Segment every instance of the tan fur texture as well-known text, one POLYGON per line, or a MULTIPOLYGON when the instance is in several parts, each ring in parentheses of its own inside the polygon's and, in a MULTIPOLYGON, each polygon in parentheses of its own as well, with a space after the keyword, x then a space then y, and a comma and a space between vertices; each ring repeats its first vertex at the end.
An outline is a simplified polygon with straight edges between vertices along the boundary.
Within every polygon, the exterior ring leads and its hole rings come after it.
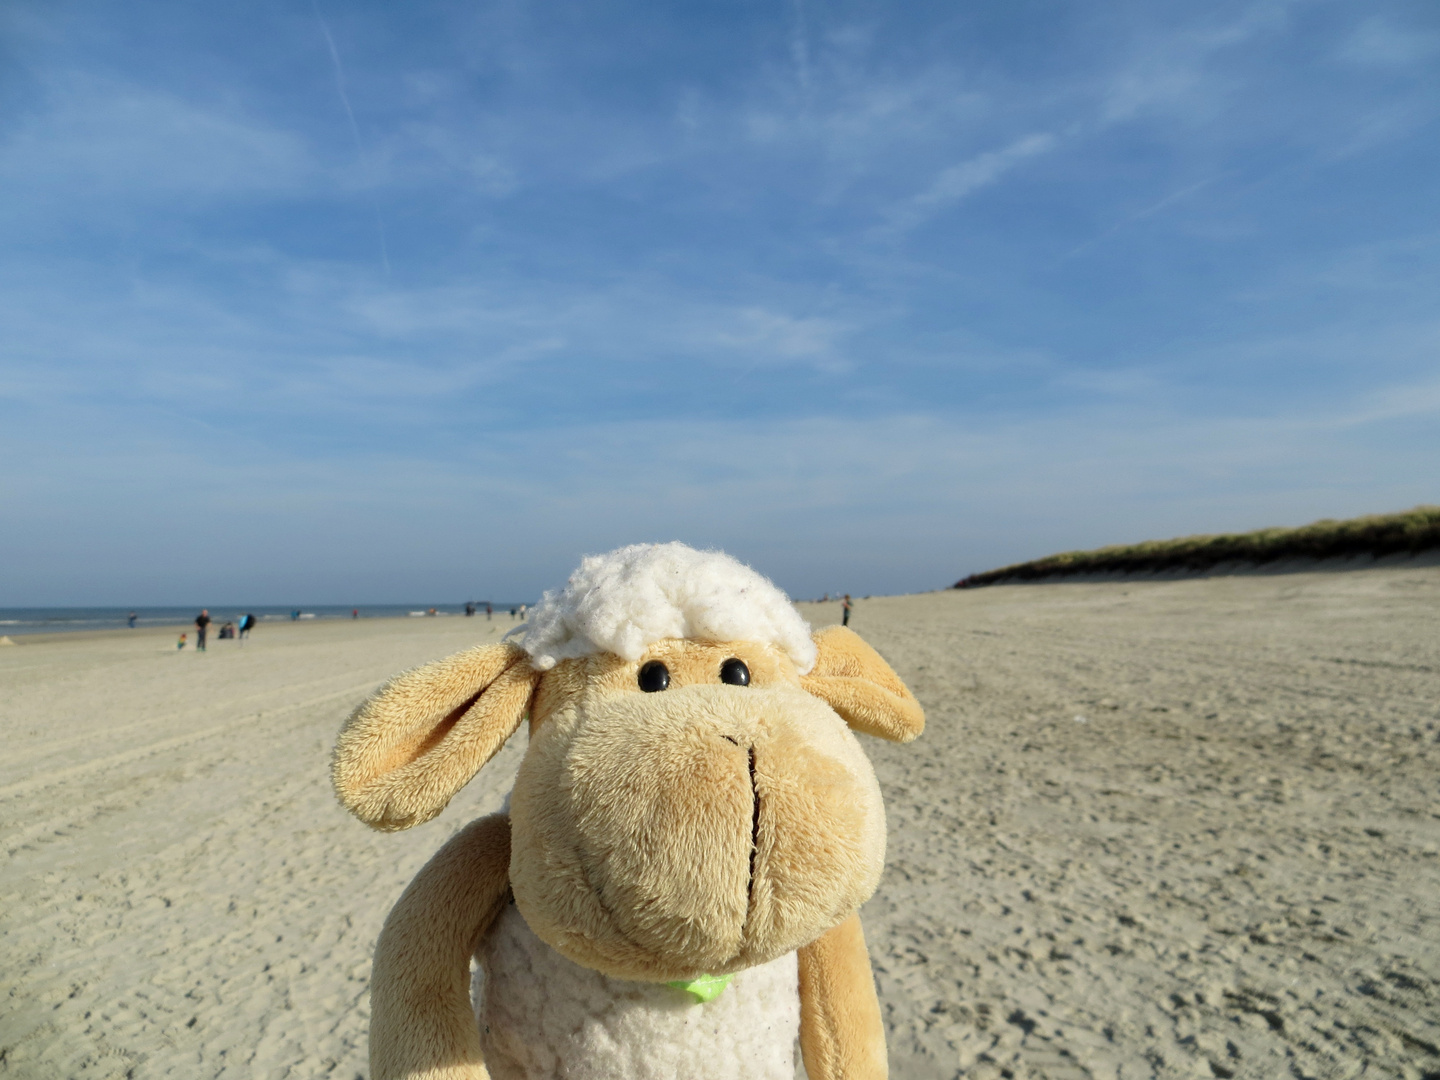
POLYGON ((339 736, 332 763, 332 780, 343 803, 361 820, 379 830, 396 831, 433 819, 517 729, 528 708, 538 674, 531 669, 525 652, 511 645, 499 644, 472 649, 396 677, 354 713, 339 736))
POLYGON ((511 819, 485 819, 461 833, 416 878, 392 913, 377 949, 371 1040, 375 1077, 484 1078, 464 968, 509 888, 524 921, 542 941, 575 963, 616 978, 660 982, 752 968, 799 949, 803 1052, 815 1080, 885 1076, 884 1037, 856 909, 873 893, 883 868, 885 824, 878 783, 850 727, 901 742, 918 736, 925 720, 917 701, 880 656, 851 631, 837 627, 814 635, 820 654, 813 672, 802 678, 786 653, 768 643, 673 640, 654 642, 637 662, 602 653, 562 661, 541 675, 508 644, 475 649, 397 677, 355 713, 342 732, 333 762, 336 788, 348 808, 377 829, 400 829, 430 819, 482 767, 530 712, 530 741, 512 792, 511 819), (641 692, 636 672, 653 659, 670 669, 670 685, 661 692, 641 692), (721 665, 741 658, 751 673, 746 687, 721 682, 721 665), (496 869, 503 845, 509 867, 496 869))
POLYGON ((389 914, 377 944, 371 981, 370 1060, 372 1080, 488 1080, 469 994, 470 959, 508 898, 509 820, 497 814, 472 823, 453 838, 418 873, 389 914))
POLYGON ((708 653, 708 681, 685 684, 673 643, 666 643, 676 674, 665 693, 641 694, 630 677, 612 682, 603 671, 585 694, 552 712, 535 731, 510 804, 516 841, 511 870, 517 905, 538 936, 572 960, 620 978, 662 981, 732 971, 766 962, 817 937, 870 896, 884 865, 884 816, 878 786, 862 748, 834 712, 786 678, 766 687, 756 676, 746 688, 719 683, 720 661, 745 651, 745 643, 695 644, 692 652, 708 653))
POLYGON ((856 730, 892 741, 907 743, 918 737, 924 729, 924 711, 909 690, 879 654, 855 632, 841 626, 832 626, 814 634, 818 650, 817 661, 811 673, 799 680, 804 689, 825 701, 856 730))
POLYGON ((800 1041, 809 1080, 883 1080, 888 1074, 883 1023, 859 916, 857 912, 812 943, 799 950, 801 1021, 800 1041))
POLYGON ((794 665, 781 649, 760 643, 669 640, 655 643, 633 663, 606 653, 562 662, 543 676, 532 715, 532 740, 511 801, 516 840, 511 879, 521 912, 543 940, 577 963, 623 978, 663 981, 736 970, 773 959, 822 933, 871 894, 883 865, 883 809, 868 760, 833 711, 801 691, 794 665), (638 690, 637 672, 653 659, 670 669, 670 689, 649 695, 638 690), (729 658, 743 659, 751 674, 748 687, 727 686, 720 681, 720 667, 729 658))

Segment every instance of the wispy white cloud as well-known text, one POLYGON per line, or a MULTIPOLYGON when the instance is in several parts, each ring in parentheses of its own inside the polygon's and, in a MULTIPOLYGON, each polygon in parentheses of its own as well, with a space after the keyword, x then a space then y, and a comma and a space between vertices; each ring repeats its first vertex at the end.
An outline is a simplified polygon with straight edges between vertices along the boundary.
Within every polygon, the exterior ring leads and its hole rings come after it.
POLYGON ((312 0, 312 9, 327 47, 332 67, 337 95, 346 116, 357 154, 361 158, 365 158, 365 150, 359 128, 346 86, 344 67, 335 41, 328 24, 320 12, 317 0, 312 0))
POLYGON ((461 133, 439 122, 408 122, 378 142, 373 152, 383 171, 384 186, 392 190, 433 186, 440 175, 451 174, 468 191, 498 199, 513 194, 521 188, 521 176, 513 162, 496 147, 488 147, 472 133, 461 133))
MULTIPOLYGON (((1433 310, 1435 259, 1440 250, 1440 228, 1428 227, 1382 237, 1366 237, 1358 242, 1332 245, 1320 254, 1305 253, 1301 258, 1277 256, 1268 272, 1231 291, 1230 295, 1249 306, 1272 306, 1302 298, 1320 298, 1327 305, 1339 300, 1388 301, 1382 334, 1407 335, 1419 312, 1422 324, 1428 324, 1428 315, 1433 310)), ((1358 346, 1357 336, 1374 341, 1375 328, 1367 324, 1361 330, 1325 331, 1325 341, 1345 341, 1347 347, 1358 346)), ((1386 341, 1385 347, 1393 350, 1398 343, 1386 341)))
POLYGON ((1413 26, 1402 27, 1389 18, 1377 15, 1364 20, 1346 40, 1339 53, 1344 60, 1360 66, 1394 70, 1408 69, 1431 60, 1440 55, 1440 33, 1413 26))
POLYGON ((12 210, 21 193, 31 202, 74 201, 102 199, 164 204, 177 197, 228 199, 296 193, 313 181, 320 168, 304 139, 234 105, 204 104, 161 90, 68 72, 50 79, 40 104, 12 124, 0 144, 0 175, 9 190, 12 210))
MULTIPOLYGON (((1138 34, 1122 62, 1104 72, 1095 95, 1076 94, 1071 109, 1055 111, 1049 99, 1054 93, 1036 92, 1032 111, 1047 118, 1050 128, 1019 135, 999 148, 986 151, 940 170, 926 188, 884 210, 889 230, 909 230, 981 189, 999 182, 1033 157, 1078 151, 1118 125, 1179 119, 1196 124, 1215 122, 1242 88, 1243 79, 1217 64, 1216 59, 1261 37, 1283 31, 1296 0, 1262 0, 1227 22, 1138 34)), ((1213 184, 1229 170, 1211 171, 1209 175, 1185 183, 1072 252, 1076 254, 1124 225, 1149 217, 1213 184)))
MULTIPOLYGON (((312 9, 326 43, 333 70, 337 95, 343 107, 354 142, 358 160, 363 163, 367 157, 364 144, 347 89, 345 74, 339 51, 329 27, 319 9, 318 0, 312 0, 312 9)), ((382 266, 387 279, 391 273, 386 232, 383 216, 377 204, 374 211, 377 238, 382 266)))
POLYGON ((1215 61, 1261 37, 1280 34, 1288 27, 1292 11, 1304 4, 1306 0, 1258 0, 1227 20, 1214 21, 1205 9, 1196 9, 1194 21, 1164 30, 1149 29, 1139 32, 1131 44, 1127 60, 1105 75, 1098 121, 1105 126, 1151 114, 1190 121, 1212 118, 1222 113, 1235 94, 1241 92, 1245 81, 1234 72, 1220 67, 1215 61))
POLYGON ((847 366, 840 356, 839 342, 850 330, 842 321, 821 317, 800 317, 759 307, 748 307, 714 319, 714 340, 723 350, 759 363, 795 361, 810 363, 829 371, 843 370, 847 366))
POLYGON ((806 0, 791 0, 792 16, 790 51, 796 82, 802 93, 808 95, 811 87, 808 30, 804 4, 806 0))
POLYGON ((1121 219, 1062 255, 1062 260, 1067 260, 1091 250, 1130 226, 1151 218, 1181 203, 1226 178, 1230 173, 1220 173, 1189 183, 1153 202, 1139 209, 1124 215, 1121 219))
MULTIPOLYGON (((1336 419, 1337 425, 1348 427, 1375 424, 1395 420, 1428 417, 1440 418, 1440 380, 1429 380, 1407 385, 1389 386, 1369 391, 1364 394, 1354 410, 1336 419)), ((1440 356, 1440 327, 1437 327, 1432 344, 1435 355, 1440 356)))
POLYGON ((691 99, 686 111, 693 118, 703 117, 709 134, 790 155, 812 154, 823 170, 830 195, 864 175, 874 175, 919 150, 945 145, 978 131, 979 124, 994 113, 991 95, 953 62, 932 62, 899 71, 876 61, 872 36, 854 26, 843 26, 824 33, 807 62, 808 94, 798 90, 791 67, 781 76, 766 70, 747 84, 739 100, 691 99))
MULTIPOLYGON (((7 327, 7 354, 0 357, 0 398, 47 412, 96 397, 131 408, 165 408, 294 432, 297 419, 324 431, 337 424, 381 423, 392 429, 453 424, 499 384, 506 386, 501 403, 535 398, 525 387, 533 370, 582 365, 569 388, 606 387, 621 371, 667 373, 678 360, 689 373, 796 367, 834 376, 850 370, 849 341, 875 314, 856 302, 844 319, 811 305, 789 307, 770 289, 708 300, 649 278, 631 278, 602 287, 583 283, 537 290, 502 277, 398 288, 347 265, 306 263, 257 252, 245 275, 267 279, 265 291, 230 298, 203 284, 165 277, 137 277, 119 290, 89 279, 89 295, 75 299, 76 268, 66 266, 0 290, 0 319, 7 327), (52 355, 78 358, 62 365, 36 362, 52 355)), ((685 375, 684 384, 714 376, 685 375)))
POLYGON ((1048 152, 1058 144, 1053 134, 1041 132, 1024 136, 999 149, 980 154, 941 171, 927 188, 888 210, 886 214, 890 228, 902 230, 912 229, 936 213, 965 199, 975 191, 995 183, 1026 160, 1048 152))

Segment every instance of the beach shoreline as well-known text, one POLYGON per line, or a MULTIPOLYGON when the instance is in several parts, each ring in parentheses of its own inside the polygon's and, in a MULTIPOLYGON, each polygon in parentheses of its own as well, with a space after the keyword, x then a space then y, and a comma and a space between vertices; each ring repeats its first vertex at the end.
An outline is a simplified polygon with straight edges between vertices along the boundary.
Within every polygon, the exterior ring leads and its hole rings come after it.
MULTIPOLYGON (((194 620, 146 626, 11 633, 12 645, 28 645, 74 641, 160 637, 172 638, 179 633, 195 634, 194 620)), ((362 616, 358 619, 342 616, 295 620, 271 618, 258 622, 249 639, 278 627, 310 627, 348 625, 357 622, 410 622, 433 617, 404 614, 362 616)), ((219 646, 240 645, 238 639, 217 639, 218 628, 227 620, 212 618, 208 638, 209 645, 219 646)), ((432 618, 465 619, 463 615, 448 614, 432 618)), ((485 621, 483 612, 469 619, 485 621)), ((507 613, 504 621, 513 626, 519 622, 510 620, 507 613)))
MULTIPOLYGON (((380 605, 325 605, 279 608, 273 605, 236 605, 214 604, 191 607, 141 607, 133 609, 106 607, 0 607, 0 636, 24 637, 98 631, 130 631, 189 627, 203 608, 210 613, 214 631, 227 622, 238 623, 244 614, 254 615, 258 626, 291 623, 325 623, 394 618, 465 618, 464 604, 439 605, 398 604, 380 605), (137 616, 136 626, 127 625, 127 613, 137 616)), ((493 605, 493 615, 503 619, 521 604, 493 605)), ((484 618, 485 602, 476 602, 473 618, 484 618)))

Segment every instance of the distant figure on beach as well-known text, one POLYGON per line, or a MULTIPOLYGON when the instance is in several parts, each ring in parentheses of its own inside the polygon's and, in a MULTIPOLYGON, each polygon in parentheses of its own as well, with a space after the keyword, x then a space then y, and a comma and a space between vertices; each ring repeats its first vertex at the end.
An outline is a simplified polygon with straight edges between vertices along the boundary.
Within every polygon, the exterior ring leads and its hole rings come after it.
POLYGON ((472 602, 466 602, 464 611, 466 617, 470 617, 474 616, 476 609, 476 605, 472 602))
POLYGON ((434 606, 428 609, 427 616, 437 616, 437 610, 434 606))
POLYGON ((516 619, 517 615, 517 607, 511 607, 509 613, 512 621, 516 619))
POLYGON ((248 636, 250 631, 256 623, 256 617, 252 614, 248 613, 241 617, 239 625, 239 639, 243 641, 248 636))
POLYGON ((177 650, 182 650, 186 647, 187 634, 182 632, 179 636, 176 646, 177 650))
POLYGON ((195 622, 197 629, 197 634, 196 651, 206 651, 206 638, 208 626, 211 620, 208 614, 208 609, 202 609, 201 613, 196 617, 195 622))
POLYGON ((487 620, 491 620, 493 616, 493 606, 490 602, 486 602, 486 610, 487 620))
POLYGON ((236 636, 236 629, 235 624, 231 621, 227 621, 218 629, 217 638, 221 640, 233 640, 236 636))
POLYGON ((523 621, 525 618, 527 610, 527 605, 522 604, 519 606, 518 613, 519 619, 523 621))
POLYGON ((848 627, 848 624, 852 608, 852 602, 850 594, 844 594, 842 604, 842 626, 848 627))
POLYGON ((128 614, 127 621, 129 628, 136 628, 137 614, 133 611, 128 614))
POLYGON ((292 621, 298 621, 301 615, 301 609, 295 609, 291 611, 291 616, 292 621))
POLYGON ((358 608, 354 608, 352 611, 352 619, 358 619, 358 608))

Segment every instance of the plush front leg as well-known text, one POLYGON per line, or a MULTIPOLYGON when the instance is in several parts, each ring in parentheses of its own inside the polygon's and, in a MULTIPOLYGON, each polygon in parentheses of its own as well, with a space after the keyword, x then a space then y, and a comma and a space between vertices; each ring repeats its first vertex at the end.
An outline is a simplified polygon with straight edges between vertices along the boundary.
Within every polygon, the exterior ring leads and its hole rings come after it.
POLYGON ((508 816, 496 815, 472 823, 439 850, 411 882, 387 918, 377 944, 371 982, 370 1066, 373 1080, 488 1080, 469 994, 470 959, 507 899, 510 831, 508 816))
POLYGON ((855 913, 814 942, 798 951, 801 1010, 800 1040, 805 1067, 810 1080, 885 1080, 888 1073, 884 1030, 859 914, 855 913))

